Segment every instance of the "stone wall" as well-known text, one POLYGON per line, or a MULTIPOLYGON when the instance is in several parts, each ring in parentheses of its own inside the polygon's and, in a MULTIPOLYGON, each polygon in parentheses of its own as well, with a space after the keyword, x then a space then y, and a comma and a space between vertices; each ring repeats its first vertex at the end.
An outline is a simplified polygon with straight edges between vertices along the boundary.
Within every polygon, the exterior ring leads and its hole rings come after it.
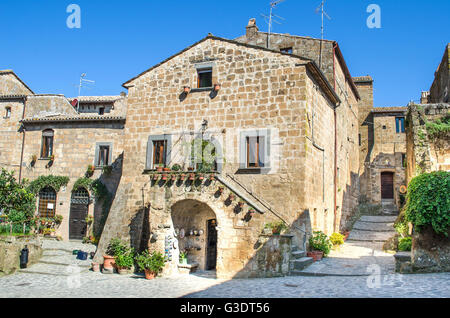
POLYGON ((449 115, 450 111, 450 104, 429 104, 423 105, 411 104, 408 106, 407 121, 407 158, 408 162, 407 171, 407 179, 408 183, 416 176, 422 173, 437 171, 450 171, 450 139, 449 135, 434 139, 428 137, 426 126, 426 122, 432 122, 438 119, 449 115))
POLYGON ((448 237, 436 234, 430 226, 421 230, 421 232, 415 232, 413 235, 413 240, 411 260, 412 266, 412 271, 416 273, 445 272, 450 272, 450 231, 448 237))
POLYGON ((41 257, 43 252, 42 247, 42 243, 38 237, 0 237, 0 277, 3 273, 7 275, 13 273, 20 268, 20 255, 21 251, 26 245, 29 250, 29 258, 28 267, 38 262, 41 257))
POLYGON ((430 89, 429 103, 450 103, 450 43, 446 47, 443 58, 435 74, 435 78, 433 83, 430 89))
MULTIPOLYGON (((136 247, 142 246, 141 239, 151 237, 145 233, 146 222, 140 223, 142 212, 149 206, 149 233, 157 234, 158 240, 149 243, 150 249, 163 250, 165 237, 173 233, 172 208, 176 203, 185 200, 196 200, 207 205, 213 210, 219 224, 218 239, 217 273, 218 277, 245 277, 249 275, 246 265, 255 255, 255 247, 265 223, 279 220, 272 212, 262 208, 264 214, 257 213, 249 221, 246 217, 250 202, 243 211, 235 212, 236 202, 229 206, 225 202, 228 191, 218 197, 216 192, 221 183, 217 181, 208 186, 193 187, 185 184, 178 186, 155 185, 146 173, 147 144, 150 136, 163 135, 170 139, 173 146, 169 166, 179 163, 186 168, 185 161, 178 159, 183 144, 190 143, 194 137, 201 136, 201 124, 204 119, 209 123, 205 133, 222 142, 225 161, 220 175, 237 188, 236 180, 246 188, 240 190, 257 201, 254 197, 260 198, 290 224, 303 217, 306 210, 317 210, 318 228, 330 232, 333 227, 333 176, 334 130, 328 128, 334 121, 334 106, 320 81, 309 71, 300 58, 238 44, 231 41, 210 37, 124 84, 129 90, 127 121, 124 142, 124 165, 122 177, 96 258, 100 259, 111 238, 118 236, 128 240, 136 247), (270 171, 250 171, 240 168, 240 132, 269 128, 271 132, 270 145, 270 171), (221 83, 222 87, 216 97, 209 91, 194 91, 182 98, 181 92, 184 86, 196 87, 197 78, 196 63, 213 63, 213 81, 221 83), (321 161, 322 155, 312 145, 313 109, 314 113, 314 141, 325 150, 324 172, 321 161)), ((303 233, 299 232, 293 240, 304 241, 303 233)), ((305 220, 304 227, 311 228, 311 220, 305 220)))

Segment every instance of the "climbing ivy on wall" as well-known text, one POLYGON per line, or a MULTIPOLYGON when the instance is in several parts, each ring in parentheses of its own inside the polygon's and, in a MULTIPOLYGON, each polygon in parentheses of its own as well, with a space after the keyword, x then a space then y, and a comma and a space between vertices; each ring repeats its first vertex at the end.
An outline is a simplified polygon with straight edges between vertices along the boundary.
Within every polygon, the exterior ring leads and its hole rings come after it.
POLYGON ((36 179, 29 184, 28 189, 30 191, 35 194, 36 194, 42 189, 48 186, 52 188, 57 192, 59 192, 60 188, 67 185, 70 179, 66 176, 57 176, 50 175, 46 176, 41 176, 36 179))
POLYGON ((435 232, 447 236, 450 228, 450 172, 440 171, 436 172, 426 173, 418 176, 412 179, 408 187, 407 202, 405 209, 406 220, 414 225, 419 232, 423 226, 432 226, 435 232))
POLYGON ((75 190, 82 187, 91 191, 99 201, 103 201, 102 216, 98 227, 95 231, 95 237, 99 238, 103 230, 104 225, 108 216, 110 208, 112 204, 112 199, 113 199, 112 195, 108 190, 106 186, 98 179, 94 180, 87 178, 79 178, 75 183, 73 189, 75 190))

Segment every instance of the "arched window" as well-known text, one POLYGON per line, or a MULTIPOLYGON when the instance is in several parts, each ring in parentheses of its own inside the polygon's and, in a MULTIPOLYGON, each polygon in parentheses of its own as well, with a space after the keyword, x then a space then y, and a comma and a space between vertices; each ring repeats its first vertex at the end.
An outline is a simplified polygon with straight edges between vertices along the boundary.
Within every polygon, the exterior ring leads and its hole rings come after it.
POLYGON ((42 136, 41 158, 50 158, 53 154, 53 143, 54 131, 50 129, 48 129, 43 131, 42 136))
POLYGON ((39 193, 39 216, 43 218, 51 218, 55 216, 56 210, 56 193, 54 189, 50 187, 44 187, 39 193))

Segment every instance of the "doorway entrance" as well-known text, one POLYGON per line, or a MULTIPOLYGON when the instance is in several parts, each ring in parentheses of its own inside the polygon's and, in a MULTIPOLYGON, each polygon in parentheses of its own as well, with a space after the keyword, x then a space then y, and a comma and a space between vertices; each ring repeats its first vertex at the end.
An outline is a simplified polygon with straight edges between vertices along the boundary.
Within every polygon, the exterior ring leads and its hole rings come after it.
POLYGON ((207 227, 207 248, 206 255, 207 253, 206 266, 206 270, 214 270, 216 269, 217 257, 217 222, 214 218, 213 220, 208 220, 207 227))
POLYGON ((87 234, 87 224, 85 220, 88 215, 89 205, 89 194, 87 190, 83 188, 80 188, 73 192, 72 191, 71 202, 70 214, 69 227, 69 239, 74 240, 82 240, 87 234))
POLYGON ((382 200, 390 200, 394 199, 394 173, 392 172, 382 172, 381 175, 381 196, 382 200))

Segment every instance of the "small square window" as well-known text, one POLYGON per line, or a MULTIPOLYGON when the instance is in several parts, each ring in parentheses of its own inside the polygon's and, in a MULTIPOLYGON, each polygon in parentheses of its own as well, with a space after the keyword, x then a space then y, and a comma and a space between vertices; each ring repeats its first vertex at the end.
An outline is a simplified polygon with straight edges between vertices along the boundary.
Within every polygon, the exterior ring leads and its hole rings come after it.
POLYGON ((166 162, 167 140, 160 140, 158 141, 153 141, 153 166, 155 167, 159 165, 164 165, 167 163, 166 162))
POLYGON ((100 115, 104 115, 105 109, 104 107, 100 107, 99 110, 98 114, 100 115))
POLYGON ((212 79, 212 68, 208 68, 204 69, 199 69, 198 72, 198 88, 208 88, 213 86, 212 79))
POLYGON ((101 167, 110 165, 109 164, 109 157, 110 147, 108 146, 100 146, 99 149, 99 156, 97 164, 97 166, 101 167))
POLYGON ((403 117, 397 117, 396 120, 396 132, 399 133, 405 133, 405 118, 403 117))
POLYGON ((287 47, 289 48, 283 48, 279 50, 283 53, 292 54, 293 54, 293 48, 291 47, 287 47))
POLYGON ((6 107, 6 111, 5 118, 10 118, 11 116, 11 107, 6 107))
POLYGON ((257 137, 247 137, 247 167, 250 168, 257 168, 264 167, 264 153, 265 152, 261 151, 264 146, 264 137, 260 136, 255 136, 257 137))

